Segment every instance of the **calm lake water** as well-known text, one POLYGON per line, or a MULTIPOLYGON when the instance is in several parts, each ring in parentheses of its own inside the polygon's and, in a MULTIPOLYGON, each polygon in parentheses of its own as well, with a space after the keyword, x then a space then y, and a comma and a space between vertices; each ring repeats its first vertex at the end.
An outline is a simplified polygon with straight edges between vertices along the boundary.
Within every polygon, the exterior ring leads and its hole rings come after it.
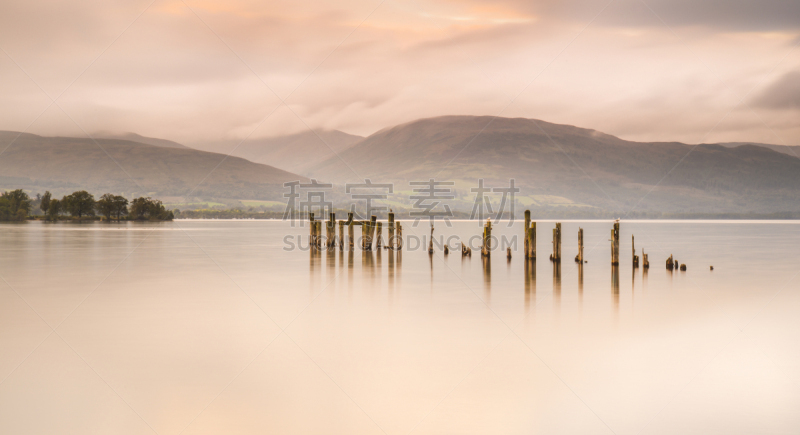
MULTIPOLYGON (((800 223, 781 221, 622 221, 621 264, 615 274, 610 265, 610 221, 563 221, 563 258, 559 273, 550 262, 552 221, 538 221, 538 262, 526 269, 520 240, 512 259, 497 251, 487 265, 476 250, 470 259, 407 246, 403 253, 311 253, 301 250, 284 251, 286 235, 308 233, 282 221, 178 221, 169 223, 77 224, 0 224, 0 434, 160 434, 595 434, 787 434, 800 432, 800 223), (631 233, 650 258, 651 270, 631 269, 631 233), (575 262, 578 226, 584 228, 586 263, 581 270, 575 262), (688 266, 688 272, 667 272, 664 265, 669 254, 688 266)), ((478 222, 453 222, 452 229, 437 223, 436 235, 468 237, 481 233, 478 222)), ((504 222, 495 224, 494 235, 510 237, 522 233, 521 221, 509 229, 504 222)), ((426 223, 414 228, 407 222, 405 237, 427 234, 426 223)))

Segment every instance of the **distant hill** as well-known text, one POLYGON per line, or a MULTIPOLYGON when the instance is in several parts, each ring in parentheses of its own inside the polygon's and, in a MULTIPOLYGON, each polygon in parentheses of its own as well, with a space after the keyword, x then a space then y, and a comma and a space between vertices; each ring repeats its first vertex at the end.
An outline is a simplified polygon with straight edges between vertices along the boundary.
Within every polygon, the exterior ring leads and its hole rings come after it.
POLYGON ((147 137, 134 133, 115 134, 99 132, 92 136, 96 139, 107 139, 124 140, 156 146, 169 148, 188 149, 192 149, 179 143, 170 140, 147 137))
POLYGON ((720 145, 730 148, 738 147, 744 145, 753 145, 770 149, 781 153, 800 158, 800 146, 788 145, 782 145, 768 144, 748 142, 731 142, 729 143, 720 143, 720 145))
POLYGON ((526 119, 465 116, 445 116, 420 120, 381 130, 340 153, 341 158, 330 158, 309 169, 307 175, 340 183, 371 178, 373 182, 392 181, 401 184, 401 190, 409 190, 408 181, 434 179, 455 181, 462 190, 477 186, 477 179, 482 178, 491 186, 507 185, 512 177, 524 190, 517 195, 536 205, 587 205, 608 210, 627 212, 631 209, 688 212, 754 212, 796 211, 800 209, 800 159, 759 146, 745 145, 735 147, 707 144, 695 146, 679 143, 645 143, 631 142, 593 130, 526 119))
POLYGON ((302 174, 310 168, 359 142, 363 137, 350 134, 335 130, 321 130, 316 132, 308 131, 290 135, 258 139, 247 140, 240 144, 236 141, 199 143, 191 145, 197 149, 212 150, 244 158, 254 162, 272 165, 294 173, 302 174))
MULTIPOLYGON (((219 154, 189 149, 155 146, 126 140, 110 139, 97 139, 97 143, 88 138, 46 137, 29 134, 23 134, 0 155, 0 188, 22 188, 40 192, 48 189, 58 195, 78 189, 84 189, 96 194, 111 192, 128 196, 147 195, 164 199, 171 197, 179 201, 188 194, 193 198, 240 198, 284 201, 282 183, 306 178, 273 167, 219 154)), ((0 132, 0 151, 19 134, 15 132, 0 132)))

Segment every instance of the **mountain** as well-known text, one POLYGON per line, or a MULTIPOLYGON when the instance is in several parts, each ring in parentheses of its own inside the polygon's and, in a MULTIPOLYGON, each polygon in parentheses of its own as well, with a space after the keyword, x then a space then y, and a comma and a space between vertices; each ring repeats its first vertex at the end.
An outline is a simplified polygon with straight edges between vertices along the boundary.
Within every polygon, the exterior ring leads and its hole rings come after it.
POLYGON ((146 137, 135 133, 113 134, 100 132, 92 136, 96 139, 106 139, 123 140, 151 145, 160 147, 184 149, 190 149, 190 148, 176 142, 164 139, 146 137))
POLYGON ((540 206, 587 206, 626 213, 630 211, 707 212, 768 212, 800 210, 800 159, 756 145, 729 147, 716 144, 650 143, 631 142, 593 130, 529 119, 464 116, 445 116, 418 120, 379 131, 339 154, 312 167, 305 175, 341 183, 369 178, 374 182, 392 182, 401 184, 395 190, 409 191, 408 181, 452 180, 461 197, 475 196, 468 190, 477 186, 477 180, 483 178, 490 187, 507 186, 511 178, 522 191, 516 195, 520 202, 540 206))
POLYGON ((771 149, 774 151, 800 158, 800 146, 786 145, 765 144, 761 143, 745 142, 731 142, 727 143, 722 143, 718 144, 726 147, 733 148, 744 145, 753 145, 757 146, 771 149))
POLYGON ((168 198, 221 198, 275 200, 282 201, 284 189, 281 183, 305 178, 270 166, 254 163, 241 158, 190 149, 160 147, 126 140, 77 138, 63 137, 47 137, 3 131, 0 134, 0 153, 0 185, 4 188, 22 188, 40 192, 47 189, 58 195, 84 189, 96 194, 111 192, 128 196, 152 196, 164 200, 168 198))
POLYGON ((241 143, 236 141, 222 142, 212 142, 192 144, 195 149, 212 150, 244 158, 251 161, 276 166, 291 172, 302 174, 310 168, 359 142, 363 137, 350 134, 335 130, 322 130, 320 131, 307 131, 291 135, 258 139, 247 140, 241 143))

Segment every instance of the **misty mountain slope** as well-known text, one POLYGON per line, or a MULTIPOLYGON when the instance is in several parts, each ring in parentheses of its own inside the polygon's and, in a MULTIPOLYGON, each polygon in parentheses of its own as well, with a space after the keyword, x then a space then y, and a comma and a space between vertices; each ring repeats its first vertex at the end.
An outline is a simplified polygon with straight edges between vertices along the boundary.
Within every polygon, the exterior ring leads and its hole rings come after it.
POLYGON ((135 133, 113 134, 100 132, 93 135, 94 139, 104 139, 123 140, 155 146, 170 148, 187 149, 191 149, 191 148, 176 142, 164 139, 155 138, 142 136, 135 133))
MULTIPOLYGON (((282 200, 283 182, 306 178, 269 166, 255 163, 239 158, 190 149, 167 148, 121 140, 98 139, 97 144, 86 138, 45 137, 24 133, 0 155, 0 182, 4 188, 23 188, 39 191, 46 189, 56 192, 66 192, 77 189, 85 189, 93 193, 115 192, 130 195, 149 195, 159 197, 184 197, 197 187, 191 197, 210 198, 238 198, 282 200)), ((0 132, 0 143, 4 147, 17 136, 17 132, 0 132)))
POLYGON ((510 178, 525 189, 519 195, 556 195, 581 203, 603 208, 627 211, 633 208, 668 211, 783 211, 800 209, 800 159, 762 147, 747 145, 731 148, 718 145, 693 146, 679 143, 644 143, 632 142, 592 130, 525 119, 460 116, 448 116, 418 120, 379 131, 341 153, 341 158, 330 158, 311 169, 307 175, 336 182, 354 181, 367 177, 375 181, 392 181, 404 184, 412 180, 426 180, 433 177, 442 180, 461 180, 476 185, 478 178, 483 178, 495 185, 507 185, 510 178))
POLYGON ((322 130, 316 132, 308 131, 285 136, 247 140, 239 144, 238 140, 226 143, 216 142, 193 144, 196 149, 213 150, 223 153, 228 153, 258 163, 262 163, 281 168, 290 172, 303 174, 310 168, 361 141, 363 137, 350 134, 335 130, 328 131, 322 130))

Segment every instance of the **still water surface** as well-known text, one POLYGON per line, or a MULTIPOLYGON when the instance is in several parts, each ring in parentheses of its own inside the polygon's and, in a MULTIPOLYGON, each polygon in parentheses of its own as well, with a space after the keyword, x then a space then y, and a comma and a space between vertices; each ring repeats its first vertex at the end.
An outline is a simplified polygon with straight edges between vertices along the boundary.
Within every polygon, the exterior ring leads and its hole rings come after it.
MULTIPOLYGON (((471 258, 417 250, 312 254, 302 250, 285 251, 284 236, 308 232, 278 221, 178 221, 152 224, 47 224, 35 222, 0 227, 0 433, 161 434, 450 434, 533 434, 800 433, 800 224, 794 222, 622 221, 621 266, 614 272, 610 265, 609 221, 564 222, 560 272, 548 260, 553 222, 538 221, 538 261, 526 268, 520 240, 510 261, 499 251, 486 263, 476 251, 471 258), (630 234, 650 257, 650 272, 631 268, 630 234), (580 269, 575 262, 578 226, 584 228, 586 264, 580 269), (667 272, 663 262, 672 253, 689 271, 667 272)), ((436 234, 466 238, 482 231, 477 222, 453 222, 453 228, 437 225, 436 234)), ((497 223, 493 234, 510 237, 523 231, 519 222, 512 227, 497 223)), ((404 236, 421 236, 430 230, 407 222, 404 236)))

